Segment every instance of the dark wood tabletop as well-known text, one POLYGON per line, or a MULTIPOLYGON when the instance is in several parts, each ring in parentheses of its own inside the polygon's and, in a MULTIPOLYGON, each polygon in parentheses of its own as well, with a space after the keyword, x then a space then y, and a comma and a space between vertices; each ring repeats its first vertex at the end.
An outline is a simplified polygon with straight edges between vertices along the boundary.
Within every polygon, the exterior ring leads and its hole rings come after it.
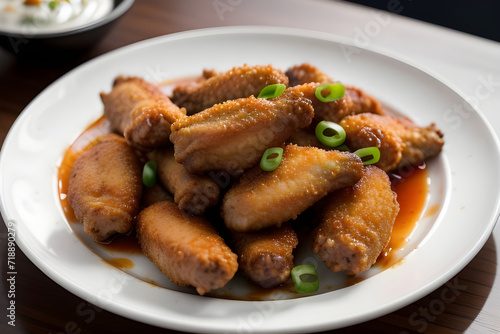
MULTIPOLYGON (((154 37, 192 29, 230 25, 278 25, 294 26, 287 15, 295 11, 295 18, 301 16, 296 14, 303 9, 305 1, 220 1, 226 9, 216 9, 217 1, 175 0, 137 0, 130 10, 98 44, 78 57, 50 65, 18 61, 15 56, 0 49, 0 143, 4 141, 10 128, 23 109, 45 88, 62 75, 84 62, 97 56, 126 45, 154 37)), ((476 332, 496 332, 500 313, 500 302, 496 303, 496 312, 479 316, 491 292, 497 277, 497 248, 494 238, 490 237, 482 249, 466 267, 444 285, 425 297, 399 310, 370 321, 334 331, 340 333, 374 332, 383 333, 461 333, 472 329, 476 332)), ((18 248, 16 254, 16 327, 7 325, 7 252, 7 231, 3 219, 0 225, 1 286, 0 297, 0 333, 177 333, 176 331, 159 328, 134 321, 100 309, 90 316, 79 311, 87 302, 64 289, 44 274, 18 248)), ((320 0, 316 5, 321 9, 330 4, 320 0)))

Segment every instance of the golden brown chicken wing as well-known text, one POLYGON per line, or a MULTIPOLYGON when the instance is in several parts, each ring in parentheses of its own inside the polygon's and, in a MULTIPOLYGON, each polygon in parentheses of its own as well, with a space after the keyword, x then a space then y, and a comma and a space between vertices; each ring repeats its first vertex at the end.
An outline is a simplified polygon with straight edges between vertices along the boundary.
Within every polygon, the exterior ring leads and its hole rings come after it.
POLYGON ((410 164, 416 164, 436 155, 440 152, 444 144, 443 135, 439 129, 433 124, 426 127, 420 127, 408 121, 389 116, 384 116, 369 114, 363 114, 346 117, 340 123, 346 132, 346 144, 352 151, 364 147, 375 146, 379 148, 381 155, 379 162, 375 164, 385 171, 389 171, 397 169, 410 164))
POLYGON ((279 69, 271 65, 264 66, 262 65, 253 66, 245 65, 241 67, 235 67, 228 71, 215 74, 211 72, 204 73, 204 77, 208 77, 208 79, 189 85, 181 85, 175 88, 171 100, 179 106, 186 108, 189 115, 199 112, 220 103, 230 100, 247 97, 252 95, 257 96, 264 87, 273 84, 283 84, 288 85, 288 79, 284 73, 279 69))
POLYGON ((320 223, 313 237, 313 251, 332 271, 344 271, 350 275, 356 275, 368 269, 375 263, 377 258, 389 241, 393 225, 399 210, 399 205, 396 199, 396 195, 391 189, 391 183, 386 173, 375 166, 369 166, 364 169, 362 178, 353 186, 342 189, 330 194, 323 200, 322 215, 320 223))
POLYGON ((293 251, 299 242, 296 234, 290 224, 285 224, 280 227, 273 227, 255 232, 241 232, 231 231, 231 238, 235 252, 238 256, 239 268, 250 280, 264 288, 270 288, 278 285, 287 280, 294 265, 293 260, 293 251))
POLYGON ((297 89, 288 89, 278 97, 271 99, 266 99, 251 97, 229 101, 214 106, 201 112, 177 121, 172 125, 172 132, 170 139, 174 144, 176 160, 181 163, 192 173, 198 173, 213 170, 220 170, 230 172, 250 168, 260 161, 262 155, 267 148, 282 145, 287 138, 299 129, 309 125, 313 117, 313 110, 309 99, 305 98, 302 92, 297 89))
POLYGON ((139 161, 132 149, 121 136, 114 134, 106 134, 98 138, 98 142, 89 149, 79 155, 75 162, 69 179, 68 190, 68 201, 75 213, 76 218, 83 223, 85 232, 93 237, 97 242, 104 242, 115 234, 128 232, 132 226, 132 221, 138 212, 142 191, 141 168, 139 161))
POLYGON ((225 243, 223 239, 218 235, 211 223, 201 217, 188 215, 179 210, 175 203, 169 202, 158 202, 146 208, 139 214, 136 231, 141 248, 144 254, 174 283, 181 286, 193 286, 201 296, 215 289, 223 287, 234 275, 238 268, 237 257, 225 243))
POLYGON ((157 173, 160 181, 174 196, 174 200, 181 210, 185 211, 191 214, 198 215, 203 214, 207 208, 216 204, 219 199, 220 189, 216 182, 208 176, 192 174, 187 171, 183 165, 176 162, 174 157, 173 148, 168 147, 163 149, 158 149, 148 154, 148 157, 156 163, 157 167, 157 173))
POLYGON ((229 229, 237 231, 255 231, 271 226, 279 226, 284 222, 294 218, 330 192, 343 187, 354 184, 361 177, 363 166, 360 158, 354 154, 337 151, 327 151, 313 147, 302 147, 290 144, 284 148, 282 161, 278 168, 270 172, 266 172, 258 166, 245 172, 236 184, 227 192, 223 199, 221 211, 225 224, 229 229))
POLYGON ((316 67, 308 63, 303 63, 303 64, 292 66, 291 68, 287 69, 285 73, 289 79, 289 83, 290 87, 307 83, 317 82, 323 84, 328 83, 332 83, 334 80, 328 75, 320 70, 316 67))
POLYGON ((118 133, 123 134, 129 144, 141 150, 150 150, 154 148, 163 146, 169 142, 170 128, 171 124, 176 120, 185 116, 185 110, 181 109, 171 102, 169 98, 155 85, 137 77, 118 76, 114 82, 112 91, 109 93, 101 93, 101 99, 104 105, 104 111, 106 118, 110 121, 112 129, 118 133))

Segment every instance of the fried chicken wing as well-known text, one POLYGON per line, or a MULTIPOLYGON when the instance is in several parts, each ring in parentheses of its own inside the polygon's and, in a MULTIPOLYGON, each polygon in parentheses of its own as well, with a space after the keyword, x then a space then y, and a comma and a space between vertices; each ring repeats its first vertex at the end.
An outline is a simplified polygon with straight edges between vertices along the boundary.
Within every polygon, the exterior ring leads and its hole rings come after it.
POLYGON ((163 146, 169 142, 170 128, 171 124, 176 120, 185 116, 185 110, 178 107, 155 85, 137 77, 118 76, 114 81, 113 88, 110 93, 100 93, 101 99, 104 105, 104 112, 106 117, 110 122, 113 130, 120 134, 123 134, 129 144, 141 150, 150 150, 154 148, 163 146))
POLYGON ((412 164, 416 164, 436 155, 441 151, 444 144, 443 135, 439 129, 433 124, 426 127, 420 127, 407 121, 390 116, 384 116, 369 114, 363 114, 346 117, 340 123, 346 132, 346 145, 353 150, 365 147, 374 146, 378 147, 381 153, 380 161, 375 165, 386 171, 391 171, 412 164))
POLYGON ((207 208, 214 205, 218 202, 220 190, 216 182, 208 176, 192 174, 187 171, 183 165, 175 161, 173 149, 169 147, 162 149, 158 149, 147 155, 156 163, 158 176, 161 182, 174 196, 174 200, 181 210, 185 211, 191 214, 198 215, 203 214, 207 208))
POLYGON ((273 227, 256 232, 241 232, 231 231, 231 238, 235 252, 238 256, 239 268, 250 280, 264 288, 270 288, 278 285, 287 280, 290 276, 291 270, 294 266, 292 253, 298 242, 297 236, 290 224, 285 224, 280 227, 273 227))
POLYGON ((176 160, 181 163, 192 173, 199 173, 212 170, 220 170, 230 172, 250 168, 260 161, 262 155, 267 148, 282 145, 288 137, 299 129, 309 125, 313 117, 313 110, 310 100, 304 97, 303 93, 297 89, 288 89, 278 97, 271 99, 266 99, 251 97, 228 101, 214 106, 201 112, 177 121, 172 125, 172 132, 170 139, 174 144, 176 160))
POLYGON ((146 208, 139 214, 136 231, 141 248, 144 254, 174 283, 181 286, 193 286, 200 295, 222 287, 233 277, 238 268, 237 257, 225 243, 210 222, 198 216, 191 216, 184 213, 172 202, 158 202, 146 208))
POLYGON ((391 183, 386 173, 375 166, 367 166, 364 170, 362 178, 353 186, 342 189, 330 194, 321 202, 326 204, 322 208, 322 218, 313 237, 313 251, 325 264, 328 268, 334 271, 344 271, 349 275, 356 275, 368 269, 376 262, 377 258, 389 241, 394 222, 399 211, 399 205, 396 198, 396 194, 391 190, 391 183))
POLYGON ((68 183, 68 201, 75 213, 76 218, 83 223, 85 232, 90 235, 98 242, 104 242, 112 236, 118 233, 126 233, 132 226, 132 221, 138 212, 142 192, 141 169, 139 161, 133 150, 122 137, 115 134, 107 134, 99 137, 96 144, 79 155, 74 164, 68 183))
POLYGON ((289 82, 290 87, 307 83, 317 82, 322 84, 327 83, 331 83, 334 81, 332 77, 323 72, 316 67, 308 63, 304 63, 299 65, 296 65, 286 70, 285 74, 288 76, 289 82))
POLYGON ((345 85, 345 94, 343 98, 327 103, 319 101, 314 94, 317 87, 323 84, 333 83, 333 79, 329 76, 310 64, 305 63, 300 65, 295 66, 287 70, 286 73, 289 78, 290 86, 301 86, 307 96, 311 99, 315 113, 315 119, 318 121, 326 120, 338 123, 341 119, 349 115, 365 113, 383 114, 382 106, 376 99, 362 90, 353 86, 345 85))
POLYGON ((191 115, 223 102, 240 98, 248 97, 252 95, 257 96, 264 87, 273 84, 284 84, 288 86, 288 79, 284 73, 279 69, 271 65, 264 66, 262 65, 253 66, 246 65, 239 67, 235 67, 228 71, 219 73, 204 72, 204 77, 208 79, 189 85, 180 85, 173 90, 172 101, 178 105, 187 109, 188 115, 191 115))
POLYGON ((263 171, 259 165, 245 172, 239 180, 226 194, 223 199, 221 211, 225 224, 229 229, 237 231, 255 231, 271 226, 279 226, 284 222, 294 218, 330 192, 340 188, 354 184, 361 177, 363 166, 360 158, 352 153, 336 151, 327 151, 313 147, 300 147, 289 143, 284 149, 282 160, 278 168, 270 172, 263 171))

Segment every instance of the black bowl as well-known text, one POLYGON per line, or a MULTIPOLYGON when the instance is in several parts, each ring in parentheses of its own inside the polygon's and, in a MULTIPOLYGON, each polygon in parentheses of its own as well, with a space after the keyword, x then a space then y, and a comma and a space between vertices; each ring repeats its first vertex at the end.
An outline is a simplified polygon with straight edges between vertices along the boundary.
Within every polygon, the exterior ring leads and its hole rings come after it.
POLYGON ((3 31, 0 27, 0 46, 14 54, 19 58, 24 59, 52 59, 56 56, 58 58, 80 54, 84 51, 89 49, 98 42, 102 38, 124 13, 128 11, 134 2, 134 0, 115 0, 113 9, 108 15, 87 25, 60 32, 53 33, 27 34, 14 33, 3 31))

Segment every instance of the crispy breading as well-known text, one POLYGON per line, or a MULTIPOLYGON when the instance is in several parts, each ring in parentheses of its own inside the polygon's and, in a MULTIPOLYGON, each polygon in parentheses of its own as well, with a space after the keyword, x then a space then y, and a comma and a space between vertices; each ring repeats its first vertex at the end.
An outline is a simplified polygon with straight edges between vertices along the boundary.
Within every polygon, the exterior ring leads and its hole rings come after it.
POLYGON ((385 172, 374 166, 366 166, 362 178, 353 186, 339 190, 328 195, 322 202, 321 220, 313 237, 313 251, 325 264, 329 268, 334 271, 344 271, 350 275, 356 275, 368 269, 376 262, 377 258, 389 241, 394 222, 399 211, 399 205, 395 194, 391 189, 391 184, 389 178, 385 172))
POLYGON ((304 63, 302 64, 293 66, 286 70, 285 74, 288 76, 289 82, 290 87, 306 83, 310 83, 315 82, 323 84, 327 83, 331 83, 334 81, 332 77, 323 72, 316 67, 308 63, 304 63))
POLYGON ((379 148, 381 155, 379 162, 375 165, 386 171, 391 171, 412 164, 416 164, 436 155, 441 151, 444 144, 443 135, 439 129, 433 124, 426 127, 421 127, 409 121, 390 116, 384 116, 369 114, 363 114, 346 117, 340 123, 346 132, 346 144, 352 150, 354 150, 365 147, 375 146, 379 148))
POLYGON ((83 223, 85 232, 93 237, 95 241, 104 242, 115 234, 128 232, 132 226, 132 221, 138 212, 142 190, 141 167, 138 158, 132 149, 121 136, 114 134, 107 134, 99 137, 97 142, 90 148, 79 155, 74 164, 68 183, 68 201, 75 213, 76 218, 83 223))
POLYGON ((154 148, 163 146, 169 142, 170 128, 171 124, 176 120, 185 116, 185 110, 178 107, 155 85, 137 77, 122 76, 118 76, 113 83, 113 87, 110 93, 100 93, 101 99, 104 105, 104 114, 111 124, 112 129, 118 133, 123 135, 129 144, 141 150, 150 150, 154 148))
POLYGON ((221 211, 225 224, 229 229, 239 231, 255 231, 271 226, 279 226, 290 219, 294 219, 301 213, 330 192, 354 184, 361 177, 363 166, 360 158, 352 153, 336 151, 327 151, 313 147, 302 147, 290 144, 284 148, 282 160, 278 168, 270 172, 266 172, 258 166, 245 172, 239 180, 226 194, 223 199, 221 211))
POLYGON ((242 232, 230 231, 231 239, 234 250, 238 257, 239 268, 250 280, 264 288, 270 288, 279 285, 288 279, 294 265, 293 260, 293 250, 298 244, 298 239, 296 234, 290 224, 285 224, 280 227, 272 227, 255 232, 242 232))
POLYGON ((223 287, 232 279, 238 268, 237 257, 225 243, 210 222, 198 216, 191 216, 179 210, 175 203, 166 201, 153 204, 139 213, 136 230, 139 242, 143 253, 174 283, 181 286, 193 286, 200 295, 206 294, 212 290, 223 287))
POLYGON ((264 87, 273 84, 284 84, 288 87, 288 79, 284 73, 279 69, 271 65, 259 65, 253 66, 246 65, 239 67, 235 67, 225 72, 217 73, 204 71, 204 76, 207 80, 200 80, 194 84, 184 85, 180 85, 173 90, 172 101, 179 106, 187 109, 188 115, 191 115, 223 102, 240 98, 248 97, 252 95, 257 96, 264 87))
POLYGON ((282 145, 288 137, 299 129, 309 125, 313 117, 313 110, 310 100, 306 98, 300 90, 294 89, 288 89, 278 97, 271 99, 266 99, 251 97, 229 101, 214 106, 201 112, 177 121, 172 125, 172 132, 170 139, 174 144, 176 160, 181 163, 192 173, 199 173, 213 170, 230 172, 250 168, 259 162, 263 153, 270 147, 282 145))
POLYGON ((191 214, 198 215, 203 214, 207 208, 216 204, 219 199, 220 189, 217 183, 209 176, 193 174, 187 171, 183 165, 175 161, 173 149, 170 145, 163 149, 158 149, 148 154, 148 157, 156 163, 158 177, 161 182, 174 196, 174 200, 181 210, 185 211, 191 214))

